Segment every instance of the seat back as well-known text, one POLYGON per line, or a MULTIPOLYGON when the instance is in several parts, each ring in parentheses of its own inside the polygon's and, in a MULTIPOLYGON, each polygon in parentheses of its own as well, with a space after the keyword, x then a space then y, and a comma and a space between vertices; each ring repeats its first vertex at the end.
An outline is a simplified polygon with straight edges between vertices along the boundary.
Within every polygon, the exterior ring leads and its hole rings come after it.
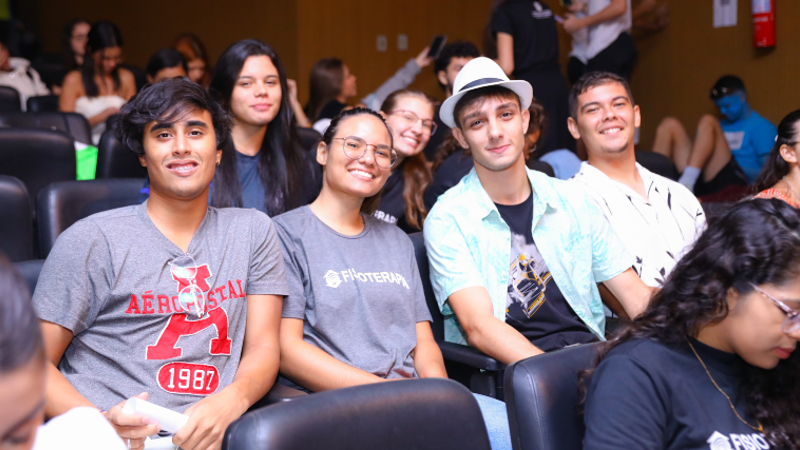
POLYGON ((143 183, 143 179, 109 179, 103 180, 69 181, 51 184, 41 191, 38 198, 38 222, 40 257, 46 258, 59 235, 77 221, 96 213, 137 203, 139 192, 143 183))
POLYGON ((102 135, 98 147, 98 152, 96 176, 97 179, 117 178, 144 178, 147 174, 146 168, 141 165, 137 155, 122 144, 115 136, 113 130, 107 130, 102 135))
POLYGON ((53 131, 60 131, 73 137, 75 141, 84 143, 91 144, 91 128, 86 118, 80 114, 76 113, 65 113, 57 112, 44 112, 8 113, 0 114, 0 127, 23 128, 45 129, 53 131))
POLYGON ((594 343, 568 348, 532 357, 512 364, 505 371, 504 390, 512 439, 513 450, 582 450, 585 431, 583 419, 578 410, 580 395, 578 389, 578 375, 580 371, 591 368, 596 356, 599 343, 594 343))
POLYGON ((27 98, 27 113, 52 112, 59 112, 59 95, 46 95, 44 96, 35 96, 27 98))
POLYGON ((23 182, 16 178, 11 176, 0 175, 0 210, 3 214, 3 220, 0 220, 0 249, 12 262, 28 260, 34 258, 33 208, 31 199, 23 182))
POLYGON ((0 113, 11 112, 17 112, 21 111, 21 101, 19 93, 16 89, 8 86, 0 86, 0 113))
POLYGON ((438 342, 444 341, 444 320, 434 294, 430 277, 430 272, 429 263, 424 242, 424 236, 422 232, 417 232, 409 235, 414 247, 415 255, 427 305, 433 320, 431 325, 435 340, 438 342))
POLYGON ((39 259, 35 260, 30 260, 18 262, 15 263, 15 267, 20 273, 24 279, 29 290, 30 295, 32 296, 36 286, 43 265, 45 260, 43 259, 39 259))
POLYGON ((340 389, 314 394, 247 413, 229 426, 225 434, 222 448, 229 450, 306 450, 326 449, 436 450, 447 449, 474 450, 488 450, 490 446, 486 430, 478 404, 466 388, 450 380, 432 378, 396 381, 340 389))
POLYGON ((76 176, 76 159, 74 141, 71 137, 61 132, 48 130, 0 128, 0 174, 13 176, 21 180, 25 185, 34 205, 39 191, 49 184, 60 181, 75 180, 76 176))

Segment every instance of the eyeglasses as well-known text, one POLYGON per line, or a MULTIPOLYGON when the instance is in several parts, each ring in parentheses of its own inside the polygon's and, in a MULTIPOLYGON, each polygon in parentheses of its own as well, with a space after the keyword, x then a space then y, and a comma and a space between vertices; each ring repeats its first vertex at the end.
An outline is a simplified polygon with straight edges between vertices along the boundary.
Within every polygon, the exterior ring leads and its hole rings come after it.
POLYGON ((794 310, 788 307, 785 303, 769 294, 764 291, 756 285, 751 283, 752 287, 776 304, 787 316, 782 325, 782 331, 788 334, 800 330, 800 310, 794 310))
POLYGON ((206 312, 206 307, 205 296, 203 292, 196 283, 196 276, 198 271, 196 262, 190 255, 186 254, 175 258, 170 263, 170 269, 174 279, 179 280, 185 280, 190 284, 179 291, 178 299, 179 303, 184 310, 193 314, 198 318, 202 318, 206 312))
POLYGON ((416 125, 417 121, 421 122, 424 128, 429 130, 431 135, 433 135, 437 129, 437 124, 433 120, 429 119, 421 120, 418 115, 411 111, 403 110, 396 110, 388 115, 395 115, 401 117, 405 121, 407 125, 412 126, 416 125))
POLYGON ((349 159, 357 160, 363 157, 371 145, 374 148, 373 153, 375 162, 379 167, 386 168, 390 168, 395 162, 397 158, 397 154, 391 147, 384 145, 367 144, 364 140, 358 137, 353 136, 342 138, 332 138, 343 140, 343 152, 349 159))

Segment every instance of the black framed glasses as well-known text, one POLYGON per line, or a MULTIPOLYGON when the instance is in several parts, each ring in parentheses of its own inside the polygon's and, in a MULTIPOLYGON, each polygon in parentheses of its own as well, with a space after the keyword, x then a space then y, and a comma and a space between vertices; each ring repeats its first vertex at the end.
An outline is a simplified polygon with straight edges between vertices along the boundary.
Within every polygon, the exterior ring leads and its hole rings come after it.
POLYGON ((375 163, 382 168, 389 168, 397 161, 397 155, 393 148, 389 146, 380 144, 379 145, 371 144, 367 144, 363 139, 354 136, 339 138, 332 138, 335 140, 343 140, 343 152, 349 159, 357 160, 363 157, 367 152, 369 147, 373 147, 373 152, 375 163))
POLYGON ((788 334, 800 330, 800 310, 794 310, 790 308, 782 301, 767 293, 753 283, 750 283, 755 290, 762 294, 770 300, 784 312, 787 316, 782 325, 782 331, 788 334))
POLYGON ((170 263, 170 269, 174 279, 182 279, 187 280, 189 284, 179 291, 178 300, 181 306, 187 313, 191 313, 198 318, 202 318, 206 312, 206 301, 204 293, 196 283, 196 276, 198 271, 198 267, 194 259, 190 255, 186 254, 175 258, 170 263))
POLYGON ((423 120, 415 113, 411 111, 405 110, 397 110, 389 114, 397 116, 401 118, 405 121, 407 125, 413 127, 417 122, 421 122, 424 129, 430 130, 430 135, 434 134, 438 127, 438 125, 431 119, 427 119, 423 120))

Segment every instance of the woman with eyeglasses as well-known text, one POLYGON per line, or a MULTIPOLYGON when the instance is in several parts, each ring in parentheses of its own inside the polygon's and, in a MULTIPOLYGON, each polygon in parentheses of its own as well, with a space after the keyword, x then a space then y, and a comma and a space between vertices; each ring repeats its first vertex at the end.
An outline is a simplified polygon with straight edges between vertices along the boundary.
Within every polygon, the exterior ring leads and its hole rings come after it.
POLYGON ((762 170, 754 184, 754 190, 759 193, 754 198, 777 198, 785 201, 796 208, 800 208, 800 174, 798 146, 800 142, 800 109, 790 113, 780 122, 775 143, 769 154, 762 170))
POLYGON ((720 219, 712 223, 692 249, 677 265, 658 294, 652 299, 647 311, 599 349, 598 365, 583 378, 586 387, 584 450, 611 449, 800 449, 800 386, 797 379, 800 368, 800 356, 794 351, 800 338, 800 211, 777 199, 758 199, 737 204, 720 219))
POLYGON ((378 207, 374 214, 378 218, 390 223, 396 224, 404 231, 408 233, 421 230, 427 213, 423 200, 423 195, 432 178, 431 172, 427 164, 427 160, 422 152, 437 128, 434 118, 434 105, 426 95, 418 91, 400 90, 389 95, 381 106, 381 112, 393 134, 394 146, 398 160, 392 168, 391 173, 382 191, 378 207))
POLYGON ((64 80, 59 101, 59 109, 63 112, 76 112, 85 116, 92 128, 92 142, 97 144, 106 127, 106 120, 117 112, 136 92, 134 75, 129 71, 119 66, 123 59, 121 34, 117 26, 111 22, 103 21, 93 25, 88 34, 88 41, 82 67, 67 74, 64 80))
MULTIPOLYGON (((411 241, 400 229, 372 216, 379 195, 397 159, 392 134, 382 116, 367 108, 355 108, 343 112, 332 120, 317 150, 317 160, 324 167, 322 192, 313 203, 276 217, 274 223, 283 247, 289 293, 284 299, 281 327, 281 373, 285 378, 282 382, 314 392, 399 379, 434 377, 447 378, 441 353, 434 339, 430 325, 431 317, 427 307, 411 241)), ((492 441, 499 440, 511 448, 504 404, 481 396, 478 400, 486 416, 494 418, 487 426, 492 441)))

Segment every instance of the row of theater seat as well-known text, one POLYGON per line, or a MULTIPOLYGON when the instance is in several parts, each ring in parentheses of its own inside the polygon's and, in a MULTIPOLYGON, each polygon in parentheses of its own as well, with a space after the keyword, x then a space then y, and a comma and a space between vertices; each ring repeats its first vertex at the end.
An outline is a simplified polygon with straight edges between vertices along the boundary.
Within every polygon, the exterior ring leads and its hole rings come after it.
MULTIPOLYGON (((27 111, 32 112, 57 112, 59 109, 59 96, 55 95, 39 96, 29 97, 26 102, 27 111)), ((13 112, 18 112, 22 111, 22 104, 20 96, 17 90, 8 86, 0 86, 0 113, 13 112)))

